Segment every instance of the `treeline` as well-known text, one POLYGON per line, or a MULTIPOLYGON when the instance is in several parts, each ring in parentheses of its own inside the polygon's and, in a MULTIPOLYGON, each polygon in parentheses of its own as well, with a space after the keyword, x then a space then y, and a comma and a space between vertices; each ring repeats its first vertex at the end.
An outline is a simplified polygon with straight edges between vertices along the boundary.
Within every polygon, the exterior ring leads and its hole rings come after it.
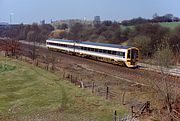
POLYGON ((118 24, 120 23, 108 21, 105 21, 100 24, 95 24, 97 25, 91 26, 85 25, 78 23, 71 27, 69 33, 68 31, 67 38, 70 39, 86 41, 104 42, 107 43, 114 43, 118 44, 123 42, 127 40, 128 40, 127 32, 122 30, 120 25, 118 24))
POLYGON ((16 25, 8 25, 0 27, 0 37, 13 38, 13 39, 22 40, 26 40, 30 41, 35 40, 39 42, 45 42, 45 41, 49 36, 49 35, 54 29, 54 27, 52 25, 48 24, 39 25, 35 23, 31 24, 33 25, 22 25, 24 24, 16 25))
POLYGON ((125 20, 121 22, 122 25, 127 26, 135 25, 139 24, 152 23, 167 22, 179 22, 180 20, 180 18, 176 17, 172 14, 166 14, 162 16, 160 16, 156 14, 154 14, 152 19, 146 19, 141 17, 135 18, 129 20, 125 20))
POLYGON ((179 55, 180 51, 180 27, 178 27, 174 29, 173 30, 166 27, 163 27, 158 24, 152 23, 147 23, 134 25, 134 27, 132 28, 122 28, 122 27, 119 23, 110 21, 105 21, 94 25, 89 25, 80 23, 76 23, 70 28, 64 27, 66 28, 56 29, 55 28, 55 31, 53 26, 49 24, 39 25, 35 24, 29 25, 23 25, 23 24, 16 26, 8 26, 4 28, 0 28, 0 37, 5 37, 14 38, 18 40, 36 41, 39 42, 45 43, 45 40, 50 37, 52 38, 65 39, 75 40, 86 41, 92 41, 96 42, 111 43, 120 44, 125 43, 125 44, 138 47, 141 51, 142 53, 142 57, 151 57, 153 56, 155 52, 157 52, 160 45, 164 44, 168 45, 170 49, 174 52, 175 55, 179 55))
POLYGON ((141 24, 134 25, 134 28, 130 28, 122 29, 121 25, 115 22, 107 21, 105 21, 100 24, 93 26, 83 24, 79 23, 74 24, 68 31, 64 30, 56 30, 50 34, 52 38, 57 38, 62 39, 64 38, 74 40, 89 41, 102 42, 111 43, 122 44, 123 42, 129 45, 138 47, 141 51, 142 57, 144 58, 148 57, 148 58, 153 56, 158 50, 162 45, 167 46, 171 49, 174 54, 178 55, 180 52, 180 27, 178 27, 173 30, 170 30, 172 29, 166 27, 162 27, 161 25, 153 23, 149 23, 141 24))
POLYGON ((55 38, 59 38, 61 39, 63 38, 75 40, 88 41, 100 42, 109 43, 114 43, 118 44, 128 40, 128 33, 132 30, 128 29, 122 30, 122 29, 119 23, 110 21, 104 21, 101 23, 93 25, 89 25, 80 23, 75 23, 71 28, 64 30, 63 29, 59 30, 55 30, 55 31, 51 33, 51 37, 55 38))
POLYGON ((162 46, 167 46, 178 56, 180 52, 180 26, 172 30, 166 27, 163 27, 158 24, 151 24, 147 23, 149 24, 144 24, 136 25, 134 29, 129 35, 128 45, 130 45, 138 47, 141 51, 143 57, 152 57, 156 51, 157 52, 162 46))

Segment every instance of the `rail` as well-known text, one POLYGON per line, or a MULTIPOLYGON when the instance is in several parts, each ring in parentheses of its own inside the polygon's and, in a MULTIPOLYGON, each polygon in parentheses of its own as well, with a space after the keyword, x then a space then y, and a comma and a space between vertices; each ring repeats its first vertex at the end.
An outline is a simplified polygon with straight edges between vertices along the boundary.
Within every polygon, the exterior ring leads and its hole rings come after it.
MULTIPOLYGON (((159 66, 157 66, 143 63, 140 63, 138 64, 140 69, 149 70, 157 72, 161 72, 160 68, 161 69, 159 66)), ((180 77, 180 67, 178 66, 174 67, 168 68, 163 68, 163 70, 164 72, 170 74, 168 75, 176 76, 180 77)), ((34 45, 34 43, 25 41, 23 40, 19 40, 19 42, 23 44, 34 45)), ((46 48, 45 44, 36 42, 37 46, 41 47, 42 48, 46 48)))

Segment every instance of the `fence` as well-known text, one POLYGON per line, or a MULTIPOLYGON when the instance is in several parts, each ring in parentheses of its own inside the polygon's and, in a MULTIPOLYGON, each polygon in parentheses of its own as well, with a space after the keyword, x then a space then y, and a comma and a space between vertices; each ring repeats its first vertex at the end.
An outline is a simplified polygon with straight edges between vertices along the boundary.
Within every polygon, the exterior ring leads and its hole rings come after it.
MULTIPOLYGON (((81 88, 86 88, 91 89, 92 93, 96 93, 101 96, 103 96, 107 99, 120 96, 119 95, 119 93, 112 91, 109 85, 107 83, 106 86, 101 87, 103 86, 98 85, 93 81, 89 83, 84 83, 82 79, 77 77, 78 76, 74 76, 70 73, 63 71, 63 73, 62 78, 63 78, 70 81, 72 83, 81 88)), ((133 105, 131 108, 131 115, 126 115, 118 114, 118 116, 116 111, 115 110, 113 117, 113 121, 138 121, 137 117, 144 113, 145 111, 149 113, 150 113, 150 102, 148 101, 142 105, 139 109, 139 110, 135 112, 133 105)), ((47 66, 47 64, 42 63, 37 61, 36 63, 35 61, 35 65, 40 67, 49 70, 47 66)), ((34 63, 31 60, 31 59, 25 57, 24 59, 20 58, 20 59, 30 63, 34 63)), ((122 96, 123 98, 123 105, 124 103, 124 99, 125 91, 122 96)), ((60 71, 60 68, 56 68, 57 71, 60 71)))
POLYGON ((118 114, 120 115, 116 115, 113 117, 113 121, 139 121, 137 118, 133 117, 130 115, 124 115, 118 114))

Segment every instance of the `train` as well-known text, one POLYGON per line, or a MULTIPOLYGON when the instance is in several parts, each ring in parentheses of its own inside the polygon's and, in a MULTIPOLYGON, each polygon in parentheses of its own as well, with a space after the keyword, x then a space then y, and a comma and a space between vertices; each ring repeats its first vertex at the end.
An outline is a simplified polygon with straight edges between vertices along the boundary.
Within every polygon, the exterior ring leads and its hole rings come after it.
POLYGON ((50 50, 63 52, 76 55, 83 57, 87 57, 92 58, 96 60, 112 63, 112 64, 123 65, 127 67, 132 68, 137 67, 139 59, 139 49, 135 47, 130 46, 126 46, 117 44, 112 44, 102 43, 83 41, 72 40, 58 39, 50 38, 46 40, 46 47, 50 50))

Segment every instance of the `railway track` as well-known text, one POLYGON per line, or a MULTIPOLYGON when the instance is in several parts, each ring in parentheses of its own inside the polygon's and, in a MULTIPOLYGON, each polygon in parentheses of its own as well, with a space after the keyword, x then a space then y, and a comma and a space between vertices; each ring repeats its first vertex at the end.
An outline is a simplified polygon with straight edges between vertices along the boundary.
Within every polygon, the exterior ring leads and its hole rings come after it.
MULTIPOLYGON (((161 66, 157 66, 143 63, 139 63, 139 65, 138 63, 139 69, 150 70, 150 71, 161 72, 161 69, 163 69, 164 72, 169 74, 173 76, 179 76, 180 78, 180 67, 176 66, 178 67, 163 68, 159 67, 161 66)), ((35 43, 40 47, 46 49, 47 49, 45 45, 46 44, 39 43, 35 43)), ((20 40, 22 41, 18 41, 24 44, 34 45, 33 44, 33 43, 28 42, 24 41, 20 40)))
POLYGON ((141 69, 149 70, 157 72, 161 72, 161 69, 163 69, 163 73, 164 72, 173 76, 179 76, 180 78, 180 67, 177 66, 175 67, 163 68, 159 66, 150 65, 150 64, 139 63, 138 65, 140 66, 140 70, 141 69))
MULTIPOLYGON (((151 65, 144 65, 140 63, 140 69, 134 69, 123 67, 122 67, 115 65, 89 59, 79 57, 57 52, 52 52, 56 55, 58 55, 55 57, 60 57, 61 60, 67 65, 79 65, 84 66, 85 64, 85 69, 92 71, 109 75, 119 79, 124 80, 128 82, 132 82, 135 84, 144 85, 142 86, 148 85, 151 80, 158 80, 160 77, 160 73, 156 73, 160 71, 158 70, 153 70, 156 69, 153 65, 151 68, 151 65)), ((178 74, 176 75, 170 74, 174 76, 169 76, 169 79, 174 81, 170 82, 172 83, 176 82, 176 86, 180 87, 180 78, 178 74)), ((49 52, 49 51, 45 46, 45 44, 41 44, 37 43, 36 45, 40 47, 39 50, 42 56, 42 54, 48 54, 49 52)), ((24 41, 19 41, 26 46, 29 45, 33 45, 33 43, 26 42, 24 41)), ((23 47, 25 48, 24 50, 28 48, 29 47, 23 47)))

